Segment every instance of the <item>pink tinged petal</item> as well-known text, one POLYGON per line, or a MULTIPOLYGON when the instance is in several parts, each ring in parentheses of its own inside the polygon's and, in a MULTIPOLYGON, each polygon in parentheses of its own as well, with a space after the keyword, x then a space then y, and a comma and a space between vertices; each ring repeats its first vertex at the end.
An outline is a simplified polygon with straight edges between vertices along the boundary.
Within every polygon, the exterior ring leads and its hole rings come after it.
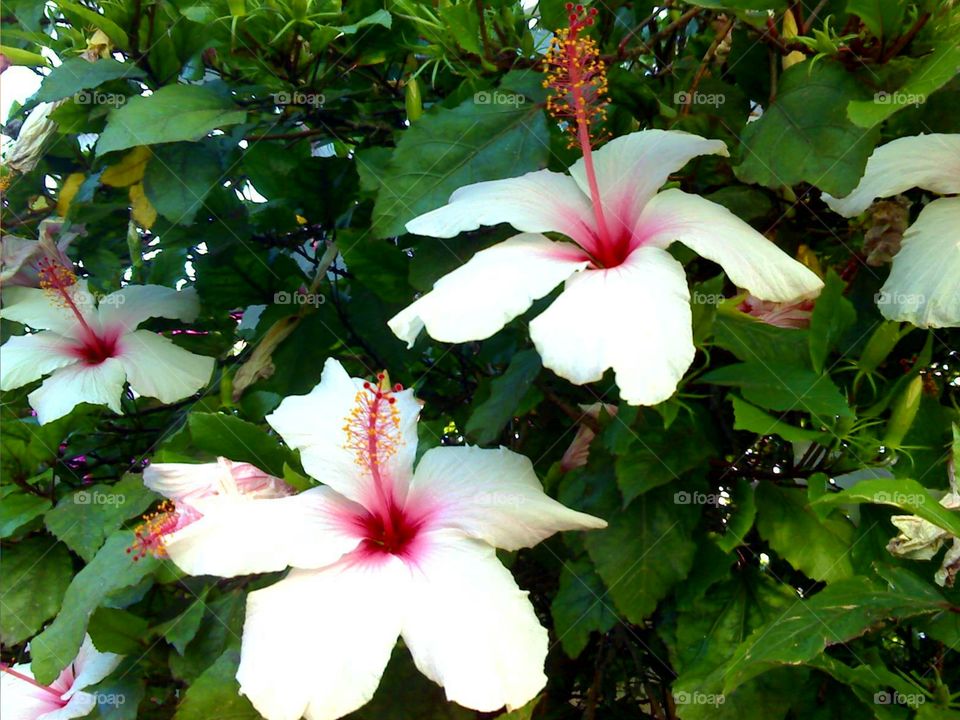
POLYGON ((124 333, 131 332, 147 319, 152 318, 176 319, 191 323, 199 314, 199 302, 195 289, 189 288, 179 291, 169 287, 154 285, 130 285, 120 290, 110 294, 101 299, 97 309, 103 327, 121 328, 124 333))
POLYGON ((541 235, 523 234, 479 252, 466 264, 437 281, 433 289, 389 321, 388 325, 394 333, 411 347, 423 327, 436 340, 454 343, 485 339, 496 333, 507 323, 527 310, 535 300, 548 294, 560 283, 589 264, 587 256, 575 246, 554 242, 541 235))
POLYGON ((477 229, 482 225, 509 224, 519 231, 532 233, 559 232, 585 246, 592 244, 596 231, 589 198, 570 177, 564 174, 541 170, 515 178, 477 183, 463 187, 454 192, 447 205, 418 217, 406 224, 408 232, 420 235, 443 238, 453 237, 464 231, 477 229))
POLYGON ((624 264, 608 270, 590 270, 573 277, 557 300, 530 324, 530 333, 546 367, 577 385, 600 380, 607 369, 614 368, 622 399, 631 404, 652 405, 670 398, 695 355, 688 287, 682 265, 663 250, 655 247, 642 247, 632 253, 624 264))
POLYGON ((197 464, 179 463, 154 463, 145 468, 143 475, 144 484, 147 488, 172 500, 191 502, 213 495, 244 496, 256 498, 273 498, 294 495, 294 490, 283 481, 248 463, 236 462, 220 457, 217 462, 197 464))
POLYGON ((415 514, 420 506, 430 507, 429 528, 454 528, 495 547, 512 550, 533 546, 559 531, 606 528, 606 521, 569 509, 545 494, 529 459, 506 449, 484 449, 473 447, 438 447, 427 451, 418 464, 408 498, 408 505, 415 514))
MULTIPOLYGON (((11 673, 0 671, 0 717, 4 720, 35 720, 59 709, 65 704, 56 694, 22 679, 11 673)), ((28 663, 12 665, 12 670, 29 678, 34 678, 28 663)))
POLYGON ((469 708, 486 712, 523 706, 545 686, 544 662, 547 654, 548 635, 537 619, 526 592, 520 590, 512 576, 501 564, 491 546, 450 531, 431 532, 431 547, 411 570, 413 577, 411 598, 403 625, 402 636, 421 672, 445 688, 448 699, 469 708))
POLYGON ((70 688, 64 695, 62 699, 69 700, 77 693, 100 682, 114 671, 122 659, 122 655, 97 650, 88 634, 84 639, 78 654, 71 667, 64 671, 71 670, 73 676, 70 688))
POLYGON ((906 230, 901 248, 894 258, 890 274, 877 297, 878 306, 883 316, 891 320, 908 321, 921 328, 960 327, 960 197, 936 199, 923 209, 914 224, 906 230))
POLYGON ((0 388, 4 391, 15 389, 27 384, 59 368, 76 363, 77 359, 71 352, 74 343, 56 333, 49 330, 36 333, 11 337, 0 349, 0 388))
POLYGON ((769 240, 725 208, 701 197, 670 189, 656 195, 647 206, 638 222, 635 234, 645 244, 664 247, 678 240, 702 256, 719 264, 733 283, 746 289, 760 299, 783 302, 816 295, 823 287, 823 281, 808 268, 790 257, 769 240))
POLYGON ((740 311, 758 319, 767 324, 784 328, 800 329, 809 327, 815 302, 808 299, 797 302, 781 303, 762 300, 751 295, 746 298, 738 307, 740 311))
POLYGON ((126 376, 122 364, 114 358, 109 358, 96 365, 88 365, 80 363, 58 369, 28 396, 28 401, 37 414, 40 425, 60 418, 71 412, 78 404, 86 402, 95 405, 105 405, 118 414, 122 413, 120 403, 126 376))
POLYGON ((198 518, 162 538, 164 551, 176 565, 191 575, 214 575, 226 577, 283 570, 288 567, 315 568, 331 564, 358 547, 363 538, 353 519, 364 511, 361 507, 325 487, 317 487, 293 496, 268 499, 253 499, 242 496, 220 495, 201 498, 190 503, 198 518))
MULTIPOLYGON (((78 319, 67 303, 57 295, 56 291, 24 287, 3 288, 3 307, 0 311, 0 318, 24 324, 36 330, 52 330, 68 337, 78 337, 81 329, 78 319)), ((95 300, 86 288, 86 281, 82 279, 67 289, 75 305, 89 324, 97 330, 99 326, 95 308, 95 300)))
MULTIPOLYGON (((568 472, 577 468, 587 466, 590 446, 596 435, 595 431, 588 425, 581 421, 578 425, 577 433, 565 452, 560 462, 562 471, 568 472)), ((601 409, 608 416, 615 417, 618 411, 617 405, 598 402, 588 405, 581 405, 580 409, 584 412, 584 416, 597 420, 600 418, 601 409)))
POLYGON ((409 586, 409 573, 399 560, 391 559, 376 567, 343 563, 318 571, 291 571, 283 581, 249 594, 238 676, 241 690, 263 716, 272 720, 333 720, 360 708, 372 698, 400 632, 409 586))
POLYGON ((61 708, 37 717, 36 720, 71 720, 89 715, 93 710, 97 703, 96 696, 90 693, 84 692, 78 692, 70 697, 66 704, 61 708))
POLYGON ((118 358, 126 372, 132 389, 142 396, 153 397, 164 403, 172 403, 196 393, 208 383, 216 363, 214 358, 195 354, 177 346, 168 338, 147 330, 138 330, 122 337, 118 345, 118 358))
MULTIPOLYGON (((339 362, 331 358, 326 361, 320 383, 307 395, 287 397, 266 420, 288 445, 299 450, 304 469, 311 475, 343 495, 368 507, 372 501, 372 489, 369 468, 351 445, 350 429, 364 410, 364 400, 370 395, 364 388, 364 381, 350 377, 339 362)), ((393 447, 388 456, 380 458, 383 474, 393 482, 396 491, 402 495, 410 478, 417 445, 417 421, 421 406, 410 389, 391 394, 395 401, 391 406, 397 412, 395 425, 385 418, 377 424, 391 436, 379 439, 393 447)))
POLYGON ((846 217, 853 217, 863 212, 878 198, 889 197, 916 187, 940 194, 960 193, 960 134, 925 134, 916 136, 903 137, 876 148, 867 163, 863 177, 857 187, 848 195, 838 199, 824 192, 823 199, 832 210, 846 217))
MULTIPOLYGON (((669 175, 679 170, 694 157, 709 154, 728 155, 725 143, 678 131, 647 129, 614 139, 592 154, 605 217, 609 230, 615 236, 628 235, 646 204, 667 180, 669 175)), ((570 169, 570 173, 582 191, 589 197, 590 192, 583 159, 579 159, 570 169)))

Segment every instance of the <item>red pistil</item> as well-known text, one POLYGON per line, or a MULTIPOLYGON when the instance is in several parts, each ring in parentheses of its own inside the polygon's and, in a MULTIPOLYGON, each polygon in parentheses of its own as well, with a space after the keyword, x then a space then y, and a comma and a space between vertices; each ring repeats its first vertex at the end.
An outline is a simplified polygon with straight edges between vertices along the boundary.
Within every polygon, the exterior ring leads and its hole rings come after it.
POLYGON ((413 519, 393 502, 387 507, 386 520, 382 514, 369 514, 357 519, 364 537, 362 548, 368 553, 398 555, 404 555, 409 549, 421 527, 421 522, 413 519))
MULTIPOLYGON (((566 3, 569 27, 557 31, 545 60, 546 79, 543 86, 554 91, 547 99, 547 110, 557 118, 566 122, 572 134, 571 145, 579 144, 583 154, 584 168, 588 183, 601 246, 611 247, 614 239, 611 235, 604 216, 599 187, 593 162, 591 137, 596 125, 605 119, 605 97, 607 90, 606 67, 600 58, 596 42, 580 32, 593 25, 597 10, 591 7, 588 12, 583 6, 566 3)), ((602 262, 608 258, 599 258, 602 262)))
POLYGON ((70 310, 76 318, 81 328, 82 343, 72 349, 72 354, 88 365, 97 365, 116 354, 117 338, 115 334, 100 334, 91 327, 78 306, 71 290, 77 283, 77 279, 72 270, 54 259, 44 258, 37 262, 41 288, 47 291, 57 303, 70 310))
POLYGON ((0 662, 0 672, 4 672, 32 685, 37 688, 53 695, 63 704, 61 697, 61 693, 48 686, 41 684, 34 679, 20 672, 15 670, 7 664, 0 662))
POLYGON ((164 500, 156 511, 143 515, 143 522, 134 530, 135 538, 133 544, 126 549, 127 554, 133 554, 133 561, 138 561, 149 554, 159 558, 167 557, 165 542, 166 536, 182 528, 201 517, 200 513, 188 506, 175 503, 169 500, 164 500))

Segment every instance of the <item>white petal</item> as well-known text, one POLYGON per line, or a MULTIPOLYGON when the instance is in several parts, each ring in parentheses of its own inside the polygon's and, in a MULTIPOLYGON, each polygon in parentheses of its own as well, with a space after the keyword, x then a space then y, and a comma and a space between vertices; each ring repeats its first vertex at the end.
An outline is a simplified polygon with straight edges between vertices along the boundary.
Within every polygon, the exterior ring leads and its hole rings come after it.
POLYGON ((695 350, 692 338, 692 321, 687 283, 682 265, 665 251, 655 247, 640 247, 622 265, 606 270, 589 270, 570 278, 562 295, 530 324, 530 334, 546 366, 577 385, 600 380, 608 368, 614 368, 622 399, 632 404, 653 405, 668 399, 694 358, 695 350))
POLYGON ((169 287, 154 285, 131 285, 101 298, 98 307, 99 317, 104 327, 122 328, 122 332, 130 332, 149 318, 159 318, 178 319, 191 323, 199 313, 199 302, 195 289, 189 288, 179 291, 169 287))
POLYGON ((63 695, 64 699, 69 699, 76 693, 101 681, 113 672, 122 659, 121 655, 97 650, 90 637, 86 635, 76 658, 73 663, 74 678, 69 691, 63 695))
POLYGON ((408 498, 413 508, 422 505, 434 508, 430 526, 457 528, 496 547, 512 550, 533 546, 558 531, 606 527, 604 520, 569 509, 545 494, 529 459, 504 448, 494 450, 471 447, 438 447, 427 451, 418 464, 408 498))
POLYGON ((116 413, 121 414, 120 400, 122 396, 125 374, 122 364, 116 358, 109 358, 97 365, 90 365, 79 363, 58 369, 28 396, 29 403, 37 413, 39 424, 44 424, 60 418, 71 412, 76 405, 84 402, 96 405, 105 405, 116 413))
POLYGON ((34 720, 71 720, 89 715, 97 704, 95 695, 85 692, 78 692, 70 697, 69 701, 61 708, 52 712, 44 714, 34 720))
POLYGON ((415 234, 449 239, 466 230, 475 230, 481 226, 508 223, 520 232, 538 233, 551 231, 563 233, 577 242, 589 243, 595 232, 593 215, 588 197, 581 192, 572 178, 564 174, 543 170, 508 179, 477 183, 463 187, 454 192, 447 205, 415 218, 406 225, 407 231, 415 234))
MULTIPOLYGON (((361 459, 348 445, 349 437, 345 427, 355 420, 353 411, 358 410, 365 393, 363 380, 350 377, 339 362, 330 357, 325 363, 320 383, 307 395, 286 397, 267 420, 288 445, 299 450, 304 469, 313 477, 351 499, 366 505, 370 503, 371 479, 361 459)), ((395 453, 383 462, 384 473, 397 483, 398 497, 404 493, 410 477, 417 444, 417 421, 421 407, 410 389, 393 394, 398 421, 394 439, 395 453)))
POLYGON ((824 284, 811 270, 790 257, 769 240, 725 208, 701 197, 670 189, 656 195, 647 206, 637 224, 636 235, 644 239, 644 243, 664 247, 678 240, 699 254, 721 265, 732 282, 762 299, 783 302, 817 294, 824 284))
MULTIPOLYGON (((63 335, 74 336, 79 330, 80 325, 76 316, 63 299, 52 291, 26 287, 4 287, 3 292, 3 307, 0 311, 0 318, 21 323, 38 330, 53 330, 63 335)), ((97 323, 94 297, 86 290, 86 280, 81 279, 69 288, 68 292, 76 307, 88 323, 94 327, 97 323)))
POLYGON ((420 671, 444 687, 448 698, 466 707, 486 712, 522 706, 534 697, 545 685, 544 663, 547 652, 548 633, 539 623, 526 593, 518 588, 511 574, 502 566, 490 545, 446 531, 432 533, 431 549, 418 559, 414 572, 413 590, 402 635, 420 671))
POLYGON ((272 720, 334 720, 361 707, 372 698, 398 637, 409 583, 404 566, 393 558, 378 566, 341 564, 319 571, 293 571, 276 585, 249 594, 238 678, 242 691, 263 716, 272 720))
POLYGON ((901 248, 894 258, 890 274, 877 298, 882 315, 891 320, 908 321, 922 328, 960 327, 960 197, 936 199, 924 208, 913 225, 908 228, 904 236, 901 248))
MULTIPOLYGON (((4 720, 37 720, 47 713, 55 712, 62 706, 57 696, 9 673, 0 671, 0 717, 4 720)), ((11 669, 32 679, 34 677, 28 663, 13 665, 11 669)))
MULTIPOLYGON (((719 140, 711 140, 686 132, 649 129, 622 136, 612 140, 592 155, 607 227, 614 236, 629 232, 647 202, 667 180, 670 174, 680 169, 694 157, 707 154, 729 155, 725 143, 719 140)), ((570 172, 582 191, 590 198, 590 192, 584 160, 580 159, 571 167, 570 172)))
POLYGON ((194 354, 176 345, 168 338, 147 330, 138 330, 122 337, 120 341, 118 358, 125 369, 132 388, 141 395, 156 398, 165 403, 172 403, 196 393, 208 383, 216 363, 215 358, 194 354))
POLYGON ((875 149, 867 163, 864 174, 856 188, 841 200, 824 192, 823 199, 832 210, 846 217, 856 216, 868 208, 875 199, 895 195, 916 186, 939 194, 960 193, 960 134, 926 134, 896 139, 875 149))
POLYGON ((151 490, 173 500, 189 501, 212 495, 244 495, 257 498, 284 497, 293 494, 292 489, 285 482, 266 473, 251 464, 231 461, 225 458, 218 458, 218 462, 197 464, 179 463, 151 463, 143 472, 144 485, 151 490))
POLYGON ((50 330, 37 333, 10 337, 8 341, 0 347, 0 389, 6 391, 21 387, 57 369, 77 362, 77 358, 69 352, 74 343, 50 330))
POLYGON ((589 258, 573 245, 554 242, 541 235, 522 234, 479 252, 466 264, 438 280, 431 291, 390 320, 388 324, 395 334, 412 346, 421 329, 425 327, 429 335, 437 340, 454 343, 486 339, 501 329, 506 323, 526 311, 534 301, 546 295, 561 282, 588 265, 589 258))
POLYGON ((226 577, 282 570, 288 567, 316 568, 332 564, 359 545, 362 535, 351 521, 363 509, 326 487, 317 487, 293 496, 269 499, 253 499, 241 496, 215 496, 189 502, 203 516, 164 538, 165 549, 172 561, 185 572, 194 575, 214 575, 226 577))

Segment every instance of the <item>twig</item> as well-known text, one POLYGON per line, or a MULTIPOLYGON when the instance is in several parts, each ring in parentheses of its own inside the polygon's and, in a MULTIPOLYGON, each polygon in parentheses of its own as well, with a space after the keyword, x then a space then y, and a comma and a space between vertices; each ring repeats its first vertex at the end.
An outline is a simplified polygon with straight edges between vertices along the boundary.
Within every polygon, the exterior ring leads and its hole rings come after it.
POLYGON ((716 53, 720 45, 730 32, 734 22, 734 18, 730 17, 725 23, 714 39, 704 56, 696 72, 686 95, 684 105, 680 113, 681 118, 688 115, 697 89, 708 69, 708 65, 716 53))

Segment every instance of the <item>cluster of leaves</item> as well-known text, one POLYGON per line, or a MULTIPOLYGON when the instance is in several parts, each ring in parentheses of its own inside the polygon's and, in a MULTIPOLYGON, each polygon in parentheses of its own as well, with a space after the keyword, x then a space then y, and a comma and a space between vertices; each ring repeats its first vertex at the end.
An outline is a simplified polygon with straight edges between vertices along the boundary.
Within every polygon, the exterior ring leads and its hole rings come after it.
MULTIPOLYGON (((640 0, 600 3, 596 37, 609 67, 608 131, 615 136, 646 127, 682 129, 726 141, 734 157, 696 160, 678 178, 683 187, 721 203, 826 276, 808 329, 775 328, 737 311, 737 301, 694 304, 698 359, 674 398, 654 408, 621 407, 590 422, 578 406, 618 400, 614 379, 576 388, 541 368, 525 326, 550 298, 487 341, 448 347, 424 337, 410 350, 387 330, 386 321, 441 276, 507 234, 508 228, 485 229, 446 241, 405 235, 404 224, 464 184, 568 166, 575 158, 561 130, 545 115, 540 58, 551 30, 565 24, 562 0, 542 0, 533 12, 514 0, 357 0, 140 0, 91 2, 10 0, 3 12, 4 56, 46 75, 35 100, 55 102, 58 132, 36 170, 4 180, 5 231, 28 236, 52 213, 86 229, 69 251, 104 293, 130 282, 195 285, 204 308, 192 334, 176 335, 176 343, 219 359, 216 378, 202 395, 170 407, 130 395, 121 416, 88 405, 42 428, 30 416, 25 389, 4 395, 0 537, 4 541, 0 628, 5 660, 23 659, 28 639, 36 677, 48 683, 71 658, 88 631, 99 648, 128 658, 98 691, 123 695, 125 702, 97 708, 102 718, 256 718, 234 682, 246 594, 272 578, 189 578, 152 556, 134 563, 126 552, 139 517, 158 500, 139 480, 145 461, 243 460, 302 487, 311 482, 262 420, 286 396, 311 390, 327 357, 337 357, 357 376, 384 368, 425 400, 422 444, 506 445, 532 458, 551 495, 610 522, 607 531, 553 539, 510 560, 554 640, 543 697, 513 717, 560 718, 960 718, 952 697, 960 690, 960 593, 932 582, 938 563, 896 559, 887 550, 893 513, 918 513, 960 536, 960 517, 934 508, 948 481, 960 382, 957 331, 923 331, 882 321, 873 300, 888 271, 865 263, 869 219, 851 224, 826 210, 819 193, 849 194, 878 142, 922 132, 956 132, 960 108, 958 13, 954 2, 733 0, 653 3, 640 0), (559 458, 584 421, 597 433, 587 466, 563 472, 559 458), (107 56, 92 63, 79 57, 98 30, 109 39, 107 56), (48 69, 40 48, 50 48, 63 63, 48 69)), ((364 718, 467 718, 475 715, 451 705, 398 654, 364 718)), ((680 249, 696 299, 737 293, 715 266, 680 249)))

